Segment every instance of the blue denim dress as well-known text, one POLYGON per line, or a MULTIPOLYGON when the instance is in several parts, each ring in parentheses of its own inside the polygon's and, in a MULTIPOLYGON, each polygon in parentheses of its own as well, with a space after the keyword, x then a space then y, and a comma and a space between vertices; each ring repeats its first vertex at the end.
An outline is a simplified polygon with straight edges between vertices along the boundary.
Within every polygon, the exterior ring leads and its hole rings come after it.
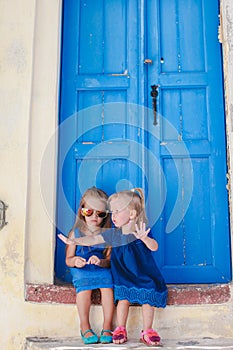
POLYGON ((132 234, 123 235, 120 229, 112 229, 101 233, 106 243, 112 246, 111 261, 111 268, 113 277, 114 291, 114 299, 116 303, 119 300, 128 300, 130 303, 143 305, 144 304, 149 304, 156 307, 165 307, 167 300, 167 287, 163 277, 156 263, 152 253, 142 241, 138 239, 132 234))
MULTIPOLYGON (((113 288, 113 283, 112 276, 110 268, 101 267, 93 264, 88 264, 81 268, 72 267, 70 269, 72 277, 72 283, 76 289, 76 293, 86 290, 93 290, 99 288, 113 288)), ((86 259, 87 260, 93 255, 95 255, 101 259, 104 259, 103 250, 104 252, 104 246, 93 246, 89 247, 85 246, 77 246, 75 255, 86 259)), ((79 233, 75 233, 75 237, 80 237, 79 233)))

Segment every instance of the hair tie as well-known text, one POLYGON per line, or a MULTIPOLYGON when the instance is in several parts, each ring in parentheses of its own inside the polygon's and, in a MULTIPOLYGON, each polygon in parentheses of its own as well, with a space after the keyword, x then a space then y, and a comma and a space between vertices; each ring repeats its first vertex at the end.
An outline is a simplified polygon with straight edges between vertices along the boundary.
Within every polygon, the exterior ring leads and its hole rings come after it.
POLYGON ((132 192, 138 195, 140 199, 142 198, 141 193, 136 189, 134 188, 130 190, 132 192))

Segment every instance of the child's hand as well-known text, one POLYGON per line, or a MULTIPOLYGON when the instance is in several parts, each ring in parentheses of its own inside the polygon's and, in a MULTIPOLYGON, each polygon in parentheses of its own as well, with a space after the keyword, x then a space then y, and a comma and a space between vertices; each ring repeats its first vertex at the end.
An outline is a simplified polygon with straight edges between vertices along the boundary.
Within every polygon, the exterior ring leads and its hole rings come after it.
POLYGON ((139 226, 136 224, 135 223, 135 228, 136 232, 134 232, 135 237, 143 241, 144 240, 147 238, 149 231, 150 233, 150 229, 149 227, 146 231, 146 224, 142 222, 141 222, 139 226))
POLYGON ((85 259, 81 257, 78 257, 78 255, 75 259, 74 263, 75 267, 80 268, 84 267, 87 263, 85 259))
POLYGON ((156 240, 152 238, 148 237, 148 233, 150 232, 150 228, 149 227, 146 231, 146 224, 141 222, 139 226, 139 228, 137 224, 135 224, 135 230, 134 235, 139 239, 152 251, 157 251, 158 247, 158 244, 156 240))
POLYGON ((94 256, 91 256, 87 262, 87 264, 101 265, 100 264, 100 260, 97 256, 93 255, 94 256))
POLYGON ((70 238, 67 237, 62 234, 58 234, 58 238, 64 242, 65 244, 70 245, 76 245, 75 240, 75 239, 70 237, 70 238))

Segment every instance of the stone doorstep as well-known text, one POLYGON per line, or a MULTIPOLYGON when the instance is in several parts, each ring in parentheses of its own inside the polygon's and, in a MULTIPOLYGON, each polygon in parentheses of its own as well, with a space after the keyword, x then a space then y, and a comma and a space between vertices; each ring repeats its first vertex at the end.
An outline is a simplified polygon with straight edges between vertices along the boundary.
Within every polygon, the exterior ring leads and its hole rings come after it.
MULTIPOLYGON (((231 297, 230 284, 211 284, 207 285, 178 285, 174 286, 170 285, 168 287, 168 305, 185 305, 218 304, 222 304, 230 301, 231 297)), ((76 293, 74 287, 70 285, 40 284, 26 284, 25 295, 25 300, 30 302, 45 303, 72 304, 76 304, 76 293)), ((97 290, 92 293, 92 303, 97 305, 101 304, 100 292, 97 290)))
MULTIPOLYGON (((100 349, 111 350, 117 350, 137 349, 141 350, 150 349, 156 349, 161 348, 159 347, 148 347, 141 343, 137 340, 129 340, 127 343, 119 345, 113 344, 99 344, 83 345, 81 338, 60 338, 34 337, 30 337, 26 339, 25 350, 83 350, 81 349, 90 350, 100 349)), ((172 340, 168 340, 164 339, 161 344, 161 347, 164 350, 170 350, 175 349, 180 350, 184 349, 195 350, 201 349, 206 350, 215 350, 219 349, 224 350, 233 350, 233 339, 227 338, 226 339, 220 338, 215 339, 206 337, 206 338, 191 340, 192 339, 172 340)))

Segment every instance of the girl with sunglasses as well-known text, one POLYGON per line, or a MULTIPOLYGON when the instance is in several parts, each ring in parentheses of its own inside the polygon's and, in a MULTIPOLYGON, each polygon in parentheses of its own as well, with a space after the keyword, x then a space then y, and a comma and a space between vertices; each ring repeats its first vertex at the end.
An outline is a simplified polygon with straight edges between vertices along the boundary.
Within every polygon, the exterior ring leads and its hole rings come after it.
POLYGON ((111 259, 111 267, 113 276, 114 288, 114 298, 117 303, 117 326, 113 333, 113 343, 120 344, 127 342, 127 334, 126 327, 129 309, 130 304, 138 304, 142 305, 142 316, 143 324, 140 341, 149 346, 156 346, 160 345, 160 338, 158 334, 152 327, 154 319, 154 307, 165 307, 167 299, 167 288, 164 280, 151 253, 159 248, 156 240, 149 235, 150 229, 146 229, 146 225, 147 219, 145 211, 145 204, 143 190, 138 188, 130 191, 124 191, 116 193, 110 196, 108 200, 109 205, 112 215, 112 220, 116 229, 103 232, 96 236, 77 239, 72 239, 59 235, 60 239, 67 244, 97 244, 104 243, 111 244, 112 248, 111 259))
MULTIPOLYGON (((73 284, 76 289, 76 301, 80 322, 80 332, 84 344, 103 343, 112 343, 112 319, 114 310, 113 291, 113 285, 112 276, 110 268, 110 259, 111 249, 97 246, 93 246, 71 245, 66 245, 66 263, 70 268, 73 284), (100 288, 103 313, 103 328, 101 332, 100 339, 92 329, 90 323, 89 316, 91 304, 91 296, 92 290, 100 288)), ((107 201, 107 196, 105 192, 99 189, 92 187, 86 191, 81 199, 75 223, 69 234, 69 237, 91 237, 99 234, 103 228, 108 228, 111 226, 109 213, 106 211, 107 201)))

